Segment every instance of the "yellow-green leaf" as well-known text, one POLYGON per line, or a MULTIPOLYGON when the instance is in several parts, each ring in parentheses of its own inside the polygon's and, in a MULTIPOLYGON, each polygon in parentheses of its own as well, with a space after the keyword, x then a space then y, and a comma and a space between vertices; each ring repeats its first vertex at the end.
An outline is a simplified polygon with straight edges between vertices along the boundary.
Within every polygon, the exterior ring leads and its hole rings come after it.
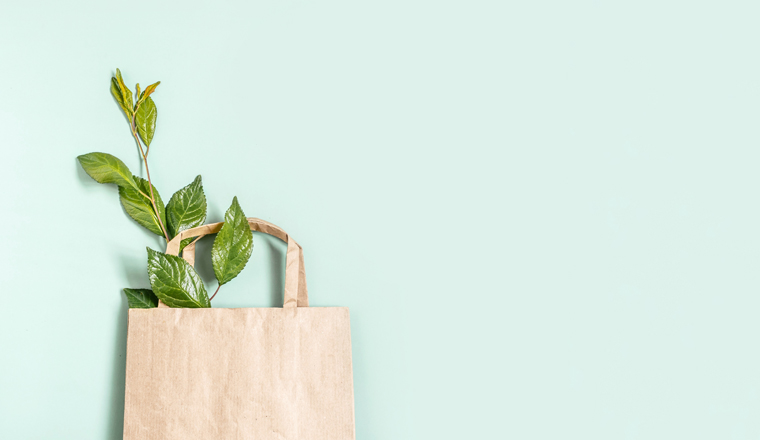
POLYGON ((134 104, 131 91, 124 83, 120 70, 116 68, 116 77, 112 79, 112 92, 120 103, 120 105, 130 119, 131 120, 134 115, 134 104), (114 91, 114 84, 118 92, 118 96, 114 91))
POLYGON ((155 90, 160 83, 160 81, 146 87, 145 91, 144 92, 144 97, 149 97, 155 90))
POLYGON ((112 78, 111 85, 111 92, 117 102, 126 115, 130 122, 132 117, 133 112, 132 108, 125 107, 124 101, 118 82, 116 78, 112 78))

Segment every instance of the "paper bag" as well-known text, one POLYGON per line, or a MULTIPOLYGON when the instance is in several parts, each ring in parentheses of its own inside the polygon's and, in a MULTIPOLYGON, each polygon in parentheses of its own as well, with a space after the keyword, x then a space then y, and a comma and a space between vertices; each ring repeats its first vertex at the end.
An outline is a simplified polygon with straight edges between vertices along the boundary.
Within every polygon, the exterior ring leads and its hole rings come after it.
MULTIPOLYGON (((255 218, 248 218, 251 229, 270 234, 287 242, 284 308, 207 308, 203 309, 171 308, 161 305, 156 309, 129 309, 125 397, 124 440, 208 440, 212 439, 261 440, 355 440, 353 387, 349 315, 348 309, 341 307, 309 307, 301 247, 279 227, 255 218)), ((183 231, 167 245, 167 254, 178 255, 181 239, 215 233, 221 229, 222 222, 183 231)), ((194 265, 195 243, 184 248, 183 258, 194 265)))

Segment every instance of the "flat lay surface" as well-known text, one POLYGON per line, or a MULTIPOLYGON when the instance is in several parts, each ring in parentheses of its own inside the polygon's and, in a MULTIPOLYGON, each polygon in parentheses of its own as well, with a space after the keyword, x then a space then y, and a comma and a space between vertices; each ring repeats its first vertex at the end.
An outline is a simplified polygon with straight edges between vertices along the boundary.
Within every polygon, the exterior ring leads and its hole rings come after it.
MULTIPOLYGON (((757 55, 759 5, 742 1, 533 2, 479 1, 135 1, 126 3, 45 0, 5 4, 0 19, 0 128, 2 148, 0 195, 4 228, 0 257, 0 437, 6 439, 122 439, 128 308, 122 288, 148 288, 146 246, 163 252, 161 238, 134 224, 121 207, 116 186, 96 184, 75 160, 89 151, 114 154, 141 178, 139 156, 123 115, 108 88, 118 66, 128 85, 162 83, 153 95, 159 118, 150 149, 150 172, 164 199, 202 175, 210 222, 221 222, 235 195, 246 215, 278 224, 303 247, 311 306, 349 308, 357 439, 747 439, 760 437, 760 356, 756 347, 760 328, 760 62, 757 55)), ((213 307, 281 307, 286 243, 255 232, 252 255, 245 270, 215 296, 213 307)), ((196 266, 209 291, 216 289, 209 237, 197 245, 196 266)))

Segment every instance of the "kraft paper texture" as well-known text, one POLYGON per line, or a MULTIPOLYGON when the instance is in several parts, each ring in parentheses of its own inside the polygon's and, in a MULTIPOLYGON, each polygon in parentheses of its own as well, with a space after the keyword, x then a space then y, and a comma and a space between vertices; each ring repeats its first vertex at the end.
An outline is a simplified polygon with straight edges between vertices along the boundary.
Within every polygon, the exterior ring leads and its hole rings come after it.
MULTIPOLYGON (((161 304, 155 309, 130 309, 128 327, 124 428, 124 440, 183 440, 204 439, 355 440, 354 407, 349 312, 344 307, 308 307, 302 248, 279 227, 255 218, 248 218, 251 228, 277 237, 287 242, 284 308, 195 309, 171 308, 161 304)), ((222 222, 184 231, 167 244, 167 253, 177 255, 181 239, 219 232, 222 222)), ((193 265, 195 254, 195 243, 183 249, 183 258, 193 265)))

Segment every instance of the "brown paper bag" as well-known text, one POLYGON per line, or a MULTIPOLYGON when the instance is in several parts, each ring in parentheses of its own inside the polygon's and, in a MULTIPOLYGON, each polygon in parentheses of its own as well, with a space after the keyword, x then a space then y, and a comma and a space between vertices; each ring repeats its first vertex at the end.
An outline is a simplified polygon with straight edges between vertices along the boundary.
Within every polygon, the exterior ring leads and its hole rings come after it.
MULTIPOLYGON (((195 309, 169 308, 161 304, 156 309, 129 309, 125 398, 124 440, 265 439, 292 440, 355 439, 353 387, 349 317, 348 309, 340 307, 309 307, 301 247, 280 228, 262 220, 249 218, 250 228, 278 237, 288 243, 284 300, 284 308, 195 309)), ((168 244, 166 253, 177 256, 181 239, 219 232, 222 222, 184 231, 168 244)), ((194 265, 195 243, 183 250, 183 258, 194 265)))

